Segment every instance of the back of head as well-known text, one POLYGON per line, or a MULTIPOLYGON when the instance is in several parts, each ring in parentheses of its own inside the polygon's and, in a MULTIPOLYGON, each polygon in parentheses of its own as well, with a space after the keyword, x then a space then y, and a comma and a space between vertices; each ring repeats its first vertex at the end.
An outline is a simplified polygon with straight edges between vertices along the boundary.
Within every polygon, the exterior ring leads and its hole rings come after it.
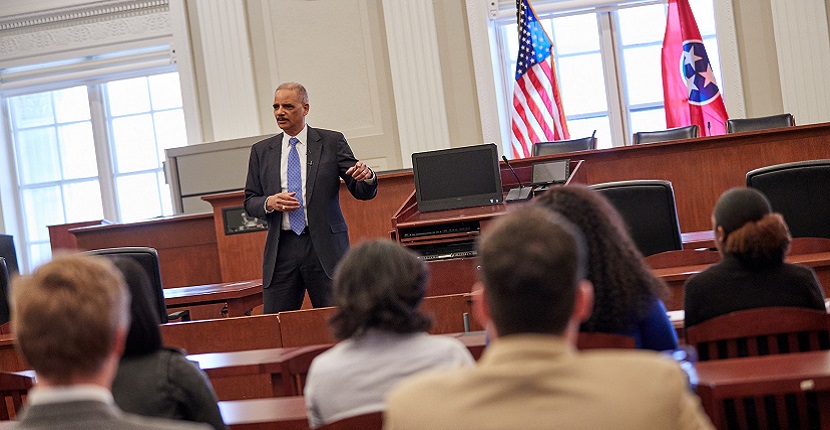
POLYGON ((144 355, 155 351, 161 348, 162 344, 159 326, 161 320, 154 302, 154 297, 150 280, 142 266, 131 259, 122 257, 113 260, 115 267, 121 272, 131 296, 130 311, 130 324, 124 352, 124 357, 144 355))
POLYGON ((562 334, 570 321, 573 311, 577 285, 586 275, 587 250, 581 234, 576 227, 560 216, 542 208, 528 206, 520 208, 496 220, 483 234, 478 245, 478 253, 481 266, 480 274, 487 297, 487 304, 493 321, 500 336, 523 333, 562 334))
POLYGON ((425 294, 428 274, 425 264, 412 252, 395 242, 388 240, 367 241, 350 249, 338 266, 333 281, 333 292, 335 303, 338 307, 337 313, 330 322, 338 339, 362 336, 367 329, 373 328, 400 333, 409 333, 428 330, 431 321, 417 310, 425 294))
POLYGON ((642 256, 628 233, 625 223, 619 213, 607 199, 596 191, 581 185, 570 185, 552 188, 536 200, 537 204, 560 214, 576 225, 584 235, 588 249, 588 278, 594 286, 595 302, 595 311, 582 328, 589 331, 616 332, 626 329, 633 316, 640 317, 646 314, 654 297, 664 298, 668 288, 659 278, 655 277, 642 260, 642 256))
POLYGON ((100 257, 77 254, 56 258, 40 267, 30 276, 17 278, 13 284, 11 300, 13 312, 13 326, 16 334, 18 347, 26 361, 43 377, 49 378, 54 384, 69 384, 76 377, 87 377, 95 375, 113 350, 117 328, 125 329, 129 321, 129 296, 120 273, 107 261, 100 257))
POLYGON ((719 245, 722 252, 733 255, 746 264, 757 266, 780 264, 783 260, 790 243, 790 237, 787 225, 780 214, 772 213, 770 203, 762 193, 752 188, 733 188, 723 193, 716 204, 713 214, 714 227, 719 238, 719 245))

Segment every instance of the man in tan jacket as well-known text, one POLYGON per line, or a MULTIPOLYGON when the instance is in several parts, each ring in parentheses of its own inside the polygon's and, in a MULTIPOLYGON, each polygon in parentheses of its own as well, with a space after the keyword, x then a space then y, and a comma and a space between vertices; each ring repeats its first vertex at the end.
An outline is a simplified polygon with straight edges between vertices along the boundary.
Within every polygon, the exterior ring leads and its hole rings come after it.
POLYGON ((477 318, 495 329, 494 337, 476 368, 424 374, 403 382, 388 398, 384 426, 388 430, 493 429, 712 429, 712 424, 701 408, 699 400, 689 388, 686 375, 675 362, 656 353, 640 351, 577 352, 575 346, 580 323, 589 317, 593 302, 593 288, 586 278, 586 249, 581 233, 566 220, 543 208, 525 207, 504 216, 486 231, 478 245, 482 282, 475 287, 482 292, 476 303, 477 318))

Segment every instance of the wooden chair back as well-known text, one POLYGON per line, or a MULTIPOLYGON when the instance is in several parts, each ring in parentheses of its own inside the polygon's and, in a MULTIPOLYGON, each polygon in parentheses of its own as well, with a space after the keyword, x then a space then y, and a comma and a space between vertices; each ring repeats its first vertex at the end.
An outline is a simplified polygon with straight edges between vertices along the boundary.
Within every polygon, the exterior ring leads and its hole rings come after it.
POLYGON ((343 419, 322 426, 317 430, 381 430, 383 426, 383 412, 373 412, 343 419))
POLYGON ((219 352, 229 352, 256 349, 266 349, 282 347, 279 317, 275 314, 263 315, 172 323, 160 325, 163 342, 167 346, 183 349, 189 354, 195 354, 219 352))
POLYGON ((600 349, 632 349, 636 348, 636 343, 633 337, 615 334, 595 332, 580 332, 578 336, 577 347, 579 350, 600 349))
POLYGON ((286 356, 281 365, 282 366, 281 373, 283 377, 284 396, 302 396, 309 368, 311 363, 317 356, 326 351, 334 345, 331 344, 300 347, 286 356))
POLYGON ((826 312, 812 309, 789 307, 766 307, 739 311, 720 316, 686 328, 686 343, 698 349, 698 361, 765 355, 779 354, 830 349, 830 318, 826 312))
POLYGON ((720 261, 721 257, 719 251, 685 249, 662 252, 644 257, 646 264, 653 269, 701 265, 708 265, 720 261))
POLYGON ((3 407, 0 407, 0 420, 6 421, 15 419, 17 413, 22 406, 28 392, 34 384, 34 378, 29 376, 14 373, 0 372, 0 390, 4 403, 3 407))
MULTIPOLYGON (((325 307, 327 308, 305 309, 279 313, 282 347, 291 347, 334 343, 338 341, 333 337, 328 321, 336 314, 336 307, 325 307)), ((459 333, 465 331, 465 319, 464 314, 468 314, 468 321, 470 310, 470 293, 462 293, 438 296, 425 297, 419 309, 434 320, 429 334, 438 334, 459 333)))

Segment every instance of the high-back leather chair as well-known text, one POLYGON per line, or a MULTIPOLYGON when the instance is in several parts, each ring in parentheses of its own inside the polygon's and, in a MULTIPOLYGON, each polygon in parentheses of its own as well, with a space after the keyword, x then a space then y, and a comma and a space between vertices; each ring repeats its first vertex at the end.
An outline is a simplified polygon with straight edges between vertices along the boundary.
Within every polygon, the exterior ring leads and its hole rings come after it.
POLYGON ((787 113, 778 115, 741 119, 728 119, 726 122, 727 133, 745 132, 788 127, 795 126, 795 120, 792 114, 787 113))
POLYGON ((590 137, 568 140, 564 140, 548 142, 538 142, 533 144, 532 151, 533 156, 549 155, 563 153, 587 150, 596 149, 596 137, 590 135, 590 137))
POLYGON ((770 201, 773 211, 781 213, 788 224, 792 237, 817 237, 830 238, 830 160, 810 160, 769 166, 749 171, 746 176, 746 185, 762 192, 770 201))
POLYGON ((111 248, 86 251, 91 254, 98 255, 108 258, 129 258, 136 262, 144 269, 147 274, 153 289, 153 294, 162 324, 166 323, 171 319, 182 318, 189 321, 189 313, 176 312, 173 318, 168 314, 166 305, 161 277, 159 261, 157 252, 154 248, 144 247, 121 247, 119 248, 111 248))
POLYGON ((7 267, 5 258, 0 257, 0 325, 7 324, 10 320, 10 311, 8 301, 8 294, 10 290, 10 274, 7 267))
POLYGON ((682 249, 682 242, 673 189, 670 182, 659 180, 632 180, 591 185, 591 187, 605 196, 618 211, 626 223, 632 238, 641 252, 645 256, 667 251, 682 249))
POLYGON ((636 132, 633 136, 633 144, 639 144, 663 142, 686 139, 697 138, 699 135, 700 130, 698 125, 689 125, 691 126, 679 127, 659 131, 641 132, 636 132))

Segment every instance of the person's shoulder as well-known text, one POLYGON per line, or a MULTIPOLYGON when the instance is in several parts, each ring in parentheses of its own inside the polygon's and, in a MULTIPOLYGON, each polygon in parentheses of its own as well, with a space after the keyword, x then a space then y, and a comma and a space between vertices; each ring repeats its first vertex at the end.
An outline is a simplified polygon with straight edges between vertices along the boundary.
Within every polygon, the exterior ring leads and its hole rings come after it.
POLYGON ((396 401, 401 401, 405 402, 411 398, 422 398, 425 396, 433 396, 443 394, 450 394, 456 391, 453 387, 461 385, 471 377, 472 377, 475 371, 475 367, 463 367, 459 368, 428 370, 416 374, 405 379, 392 390, 387 398, 390 405, 396 401))
POLYGON ((262 139, 252 144, 252 149, 257 150, 270 146, 274 142, 281 138, 284 133, 279 133, 274 135, 262 138, 262 139))
POLYGON ((811 280, 815 278, 816 274, 814 269, 810 267, 804 266, 797 264, 787 263, 785 262, 782 267, 784 271, 785 270, 789 272, 794 276, 808 278, 811 280))
MULTIPOLYGON (((687 293, 690 286, 693 289, 702 287, 708 285, 712 282, 722 278, 725 270, 724 266, 728 263, 722 260, 713 264, 696 274, 687 279, 684 285, 687 293)), ((727 268, 726 270, 727 274, 729 271, 727 268)))
POLYGON ((317 133, 322 140, 345 140, 345 137, 343 133, 338 131, 307 126, 309 134, 317 133))
POLYGON ((192 422, 171 420, 163 418, 149 417, 126 413, 120 416, 116 422, 106 428, 117 430, 133 430, 148 429, 171 430, 209 430, 213 428, 207 424, 192 422))
POLYGON ((664 373, 682 375, 683 372, 675 361, 666 355, 658 352, 645 350, 591 350, 579 353, 579 360, 587 366, 595 366, 598 368, 611 368, 615 372, 638 372, 647 374, 664 373))

